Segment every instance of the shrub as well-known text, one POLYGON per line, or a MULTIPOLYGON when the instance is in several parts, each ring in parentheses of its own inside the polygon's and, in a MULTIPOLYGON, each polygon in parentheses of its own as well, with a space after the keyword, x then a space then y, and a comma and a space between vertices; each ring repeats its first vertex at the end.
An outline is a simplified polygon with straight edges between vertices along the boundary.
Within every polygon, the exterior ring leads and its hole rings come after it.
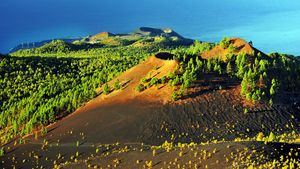
POLYGON ((4 156, 5 152, 3 146, 0 150, 0 157, 4 156))
POLYGON ((162 145, 162 149, 163 148, 167 151, 165 152, 170 152, 173 148, 174 146, 172 142, 165 141, 162 145))
POLYGON ((144 86, 142 84, 138 84, 140 85, 136 86, 135 90, 136 88, 136 91, 140 92, 144 90, 144 86))
POLYGON ((272 142, 276 140, 276 137, 274 133, 272 132, 271 131, 268 138, 268 142, 272 142))
POLYGON ((153 166, 152 160, 148 161, 146 161, 145 164, 147 168, 152 168, 153 166))
POLYGON ((172 100, 175 101, 179 100, 184 94, 184 90, 182 86, 181 87, 179 91, 174 91, 171 96, 172 100))
POLYGON ((264 137, 264 134, 261 132, 260 132, 257 134, 256 141, 263 141, 264 137))
POLYGON ((272 107, 273 103, 273 99, 270 99, 269 102, 269 103, 272 107))
POLYGON ((144 83, 150 82, 148 81, 150 80, 145 77, 141 79, 141 82, 144 83))

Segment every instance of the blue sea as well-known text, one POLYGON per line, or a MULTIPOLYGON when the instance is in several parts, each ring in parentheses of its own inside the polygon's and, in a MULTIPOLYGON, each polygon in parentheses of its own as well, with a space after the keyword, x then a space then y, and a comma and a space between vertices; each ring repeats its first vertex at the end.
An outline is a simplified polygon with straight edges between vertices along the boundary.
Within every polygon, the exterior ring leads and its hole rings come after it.
POLYGON ((228 36, 231 37, 240 37, 253 42, 257 48, 267 53, 274 52, 281 52, 296 55, 300 55, 300 0, 288 0, 284 1, 280 0, 222 0, 1 0, 0 7, 0 53, 6 53, 16 45, 25 42, 30 42, 58 38, 71 38, 82 37, 104 31, 108 31, 114 33, 123 33, 130 32, 141 26, 145 26, 163 28, 171 28, 183 36, 204 41, 218 42, 222 37, 228 36))

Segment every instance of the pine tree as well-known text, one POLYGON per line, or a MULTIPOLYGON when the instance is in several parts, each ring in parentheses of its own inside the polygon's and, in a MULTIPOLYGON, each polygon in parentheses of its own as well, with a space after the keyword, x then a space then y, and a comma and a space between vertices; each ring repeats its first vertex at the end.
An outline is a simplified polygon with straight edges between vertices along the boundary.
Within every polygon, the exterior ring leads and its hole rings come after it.
POLYGON ((262 74, 260 74, 258 84, 259 89, 260 88, 264 88, 265 86, 265 81, 262 74))
POLYGON ((203 65, 203 62, 198 58, 200 57, 196 57, 196 62, 197 68, 201 69, 203 65))
POLYGON ((114 88, 115 90, 119 90, 121 87, 121 85, 119 80, 118 78, 114 84, 114 88))
POLYGON ((106 82, 103 88, 103 93, 106 95, 110 93, 110 89, 107 83, 106 82))
POLYGON ((241 83, 241 94, 242 96, 246 96, 246 95, 248 92, 248 78, 246 73, 245 72, 243 79, 241 83))
POLYGON ((272 97, 276 94, 279 89, 279 83, 277 79, 272 79, 271 83, 270 92, 271 97, 272 97))
POLYGON ((176 77, 172 80, 168 82, 172 85, 170 86, 175 86, 179 84, 180 83, 180 79, 178 75, 176 75, 176 77))
POLYGON ((233 73, 232 69, 231 62, 228 62, 226 68, 226 73, 230 75, 233 73))
POLYGON ((208 59, 206 64, 207 72, 211 72, 212 70, 212 66, 211 61, 212 60, 208 59))

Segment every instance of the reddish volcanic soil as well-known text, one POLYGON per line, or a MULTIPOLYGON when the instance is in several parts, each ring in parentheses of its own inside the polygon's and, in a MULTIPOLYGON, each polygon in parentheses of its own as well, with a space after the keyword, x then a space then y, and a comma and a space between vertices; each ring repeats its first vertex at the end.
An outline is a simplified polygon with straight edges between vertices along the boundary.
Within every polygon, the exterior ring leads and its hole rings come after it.
MULTIPOLYGON (((268 133, 272 131, 277 134, 294 131, 300 133, 299 120, 299 108, 292 105, 276 105, 270 106, 262 103, 253 105, 245 104, 239 94, 239 82, 231 78, 212 74, 204 75, 202 80, 198 81, 183 100, 175 102, 171 102, 169 97, 173 89, 168 86, 152 87, 140 93, 134 90, 140 80, 151 72, 151 76, 161 77, 171 71, 176 70, 177 62, 150 57, 152 58, 116 77, 123 83, 124 90, 114 91, 107 96, 99 96, 65 118, 49 126, 47 135, 37 137, 29 136, 23 140, 27 143, 13 146, 14 142, 7 145, 5 156, 1 158, 3 168, 11 168, 15 166, 19 168, 25 168, 40 167, 51 168, 55 165, 67 161, 75 161, 77 165, 72 164, 65 168, 86 168, 86 163, 80 159, 90 159, 98 166, 100 162, 106 168, 115 157, 127 161, 118 166, 122 168, 140 168, 143 164, 136 164, 136 160, 150 159, 154 160, 155 168, 159 168, 165 166, 163 161, 174 160, 178 154, 178 149, 169 153, 163 152, 151 158, 152 152, 147 145, 159 145, 166 140, 171 140, 175 142, 203 142, 215 140, 223 140, 231 141, 238 137, 242 138, 253 137, 259 132, 268 133), (103 144, 113 144, 118 142, 123 150, 128 145, 131 150, 117 154, 112 152, 105 156, 101 156, 101 153, 111 151, 119 146, 103 147, 103 144), (141 146, 141 143, 145 143, 142 147, 146 147, 144 151, 137 151, 141 146), (101 149, 96 153, 98 145, 101 149), (244 113, 246 107, 248 112, 244 113)), ((197 160, 189 157, 196 151, 200 151, 204 149, 211 151, 216 148, 218 151, 207 161, 203 159, 202 167, 209 164, 214 168, 224 168, 232 165, 232 160, 228 163, 224 157, 235 151, 256 144, 250 143, 233 143, 227 143, 234 149, 226 148, 226 143, 212 144, 198 146, 192 150, 187 150, 186 154, 181 158, 181 165, 189 165, 189 159, 197 160)), ((261 144, 257 143, 257 149, 261 149, 261 144)), ((275 150, 268 146, 271 152, 275 150)), ((292 145, 296 147, 300 145, 292 145)))
POLYGON ((243 53, 251 55, 255 52, 258 51, 254 48, 244 40, 239 38, 231 38, 230 40, 230 44, 232 44, 236 49, 236 51, 231 51, 227 48, 228 49, 225 49, 219 45, 215 46, 213 49, 203 53, 201 55, 202 58, 207 59, 218 57, 222 60, 226 60, 227 53, 228 54, 232 53, 236 54, 243 53))

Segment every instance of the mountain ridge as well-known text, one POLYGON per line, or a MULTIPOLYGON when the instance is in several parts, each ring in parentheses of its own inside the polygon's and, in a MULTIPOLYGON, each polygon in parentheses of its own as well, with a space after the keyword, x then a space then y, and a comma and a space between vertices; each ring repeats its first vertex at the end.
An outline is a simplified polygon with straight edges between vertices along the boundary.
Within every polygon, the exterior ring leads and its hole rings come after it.
MULTIPOLYGON (((113 38, 130 41, 133 39, 139 39, 147 37, 159 37, 170 38, 172 42, 173 41, 183 41, 178 43, 182 43, 185 45, 190 44, 194 41, 193 40, 184 38, 184 37, 180 35, 176 32, 169 28, 161 29, 157 28, 145 27, 141 27, 130 33, 120 34, 116 34, 109 32, 102 32, 87 36, 82 38, 66 39, 61 38, 63 39, 58 38, 50 40, 46 40, 37 42, 33 42, 25 43, 20 44, 12 48, 9 52, 9 53, 13 53, 19 50, 37 48, 56 40, 60 40, 65 42, 68 43, 80 43, 95 43, 103 41, 110 40, 114 41, 113 38)), ((103 43, 106 44, 113 43, 108 41, 108 42, 103 43)), ((120 43, 116 42, 116 45, 120 45, 120 43)))

